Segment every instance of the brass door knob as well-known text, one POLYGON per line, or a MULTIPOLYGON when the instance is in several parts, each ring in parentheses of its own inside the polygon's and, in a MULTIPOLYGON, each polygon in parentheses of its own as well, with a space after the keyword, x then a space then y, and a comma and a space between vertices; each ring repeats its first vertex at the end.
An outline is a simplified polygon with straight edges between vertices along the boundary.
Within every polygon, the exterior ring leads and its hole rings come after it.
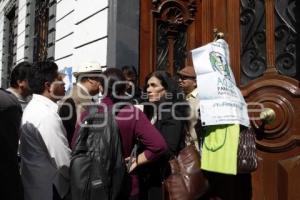
POLYGON ((223 32, 219 32, 217 28, 215 28, 213 29, 214 41, 215 41, 219 39, 224 39, 224 37, 225 37, 223 32))
POLYGON ((224 33, 223 32, 220 32, 216 33, 216 39, 224 39, 224 33))
POLYGON ((275 121, 276 115, 275 111, 273 109, 269 108, 264 108, 262 112, 260 114, 260 119, 266 124, 270 124, 275 121))

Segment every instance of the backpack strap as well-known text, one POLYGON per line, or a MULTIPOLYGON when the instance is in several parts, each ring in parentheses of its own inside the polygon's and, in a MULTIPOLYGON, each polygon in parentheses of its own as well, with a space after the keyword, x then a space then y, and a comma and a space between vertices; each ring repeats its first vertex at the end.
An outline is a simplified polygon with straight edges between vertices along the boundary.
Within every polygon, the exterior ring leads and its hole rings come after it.
POLYGON ((80 143, 75 145, 75 149, 73 151, 74 154, 81 152, 79 151, 87 152, 88 150, 86 143, 89 135, 89 126, 92 125, 93 121, 92 119, 93 119, 98 111, 98 107, 95 103, 95 105, 89 105, 88 108, 88 112, 87 116, 83 119, 83 127, 84 125, 83 133, 79 133, 79 138, 76 140, 80 143))
POLYGON ((83 131, 80 133, 79 133, 76 145, 73 147, 75 147, 72 154, 76 155, 77 153, 82 152, 87 152, 88 150, 87 144, 87 140, 89 136, 89 131, 90 127, 93 123, 93 119, 97 113, 95 108, 97 107, 95 106, 90 106, 92 107, 88 110, 92 112, 90 113, 83 119, 83 124, 79 126, 83 126, 83 131))
MULTIPOLYGON (((74 154, 74 155, 79 153, 80 152, 87 152, 88 150, 88 148, 86 144, 88 136, 89 136, 89 132, 88 127, 84 127, 83 133, 79 133, 79 138, 77 140, 78 143, 75 145, 75 149, 73 150, 72 154, 74 154)), ((84 122, 86 126, 88 124, 86 120, 85 122, 84 122)))
MULTIPOLYGON (((78 144, 75 145, 75 149, 73 150, 73 154, 76 154, 80 152, 87 152, 88 150, 87 143, 86 145, 89 134, 89 129, 92 124, 93 124, 93 120, 98 113, 98 107, 95 103, 95 105, 90 105, 88 108, 88 113, 86 117, 84 118, 83 123, 84 128, 82 133, 79 133, 79 137, 77 140, 78 144)), ((118 107, 118 111, 119 111, 128 104, 123 104, 118 107)), ((119 115, 118 114, 118 112, 112 113, 112 110, 110 109, 107 111, 110 112, 115 116, 119 115)))

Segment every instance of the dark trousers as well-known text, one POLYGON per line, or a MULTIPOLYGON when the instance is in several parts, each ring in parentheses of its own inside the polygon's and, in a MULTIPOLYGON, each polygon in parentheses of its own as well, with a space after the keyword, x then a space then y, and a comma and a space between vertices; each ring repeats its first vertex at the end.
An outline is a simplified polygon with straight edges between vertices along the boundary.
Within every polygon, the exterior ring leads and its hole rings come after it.
POLYGON ((139 196, 138 195, 136 196, 132 196, 127 199, 129 200, 139 200, 139 196))
POLYGON ((210 188, 209 186, 209 191, 202 197, 198 200, 251 200, 252 196, 251 174, 247 174, 229 175, 211 172, 203 171, 209 182, 210 188))
POLYGON ((53 200, 63 200, 58 193, 55 186, 53 184, 53 200))

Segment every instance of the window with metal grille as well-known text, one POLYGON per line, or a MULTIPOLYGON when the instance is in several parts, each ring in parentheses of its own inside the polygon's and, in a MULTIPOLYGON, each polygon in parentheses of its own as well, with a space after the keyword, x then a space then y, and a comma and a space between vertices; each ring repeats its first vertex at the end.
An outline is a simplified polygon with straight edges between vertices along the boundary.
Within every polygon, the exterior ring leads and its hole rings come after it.
POLYGON ((36 0, 35 11, 35 20, 34 41, 33 62, 39 61, 43 61, 47 59, 48 39, 48 32, 49 12, 49 0, 36 0))

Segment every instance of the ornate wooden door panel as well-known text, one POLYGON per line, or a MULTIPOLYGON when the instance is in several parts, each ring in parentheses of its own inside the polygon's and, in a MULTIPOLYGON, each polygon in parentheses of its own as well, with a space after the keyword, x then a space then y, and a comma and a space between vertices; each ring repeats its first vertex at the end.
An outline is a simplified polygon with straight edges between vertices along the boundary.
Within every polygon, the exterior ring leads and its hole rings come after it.
POLYGON ((268 199, 272 200, 281 199, 299 199, 300 181, 300 116, 300 83, 294 78, 296 75, 296 34, 295 5, 296 1, 275 1, 267 0, 263 1, 259 0, 252 2, 241 0, 241 39, 241 77, 242 91, 249 105, 250 111, 254 108, 269 108, 273 110, 275 114, 275 120, 270 124, 264 125, 262 121, 258 120, 260 111, 249 112, 253 123, 258 130, 259 138, 257 141, 258 154, 260 158, 259 165, 259 169, 253 175, 253 191, 254 199, 268 199), (251 102, 257 104, 251 106, 251 102))
MULTIPOLYGON (((190 50, 212 41, 214 38, 214 28, 218 28, 218 30, 227 33, 227 23, 239 22, 239 12, 231 12, 233 8, 238 11, 238 5, 235 0, 147 0, 140 0, 140 69, 140 81, 142 85, 147 74, 157 69, 166 70, 172 73, 187 64, 192 64, 190 50)), ((234 34, 227 38, 232 43, 237 41, 234 34)), ((229 27, 229 30, 234 33, 239 31, 238 27, 229 27)), ((235 47, 231 47, 237 52, 239 51, 239 46, 235 47)), ((239 66, 233 59, 234 66, 239 66)))
POLYGON ((286 199, 300 199, 299 190, 300 192, 300 142, 300 83, 296 79, 296 65, 296 39, 295 0, 284 1, 264 0, 257 0, 253 1, 245 0, 236 1, 232 0, 223 1, 227 9, 221 8, 216 3, 210 7, 213 8, 213 16, 223 13, 224 20, 220 20, 224 23, 217 24, 214 20, 209 20, 214 27, 218 28, 225 33, 225 38, 229 44, 231 56, 231 65, 238 83, 240 83, 241 89, 249 105, 249 113, 253 124, 256 128, 260 138, 257 142, 258 153, 260 160, 258 169, 253 175, 253 199, 258 200, 264 199, 269 200, 286 199), (273 110, 276 116, 272 124, 264 125, 259 116, 263 108, 269 108, 273 110))
POLYGON ((200 17, 197 11, 200 7, 200 2, 195 0, 157 0, 149 1, 141 0, 140 3, 141 10, 140 23, 140 80, 143 80, 147 74, 155 70, 166 70, 173 74, 173 73, 181 68, 187 63, 191 63, 191 59, 188 54, 189 50, 196 47, 196 42, 197 38, 200 38, 201 32, 194 31, 202 27, 196 27, 201 24, 200 17))
MULTIPOLYGON (((160 52, 159 48, 167 44, 159 44, 157 36, 168 38, 162 41, 169 41, 169 31, 173 28, 168 20, 173 19, 173 22, 184 22, 184 28, 178 29, 185 33, 185 42, 180 43, 182 50, 186 50, 186 54, 182 53, 181 59, 186 63, 190 63, 189 50, 205 44, 213 40, 213 29, 215 28, 224 33, 230 49, 231 65, 237 81, 248 103, 252 124, 256 127, 259 137, 257 144, 259 159, 259 168, 253 175, 253 200, 295 200, 300 198, 300 84, 296 77, 296 72, 300 67, 296 65, 296 22, 295 18, 296 8, 296 0, 239 0, 199 0, 195 1, 187 0, 180 0, 176 1, 168 0, 145 1, 141 0, 141 17, 140 64, 141 80, 143 80, 146 74, 158 67, 157 57, 160 52), (272 124, 264 124, 260 119, 260 114, 266 107, 273 110, 276 116, 272 124), (164 24, 160 28, 166 30, 159 33, 157 28, 160 23, 164 24), (177 9, 169 9, 174 14, 168 14, 167 9, 173 6, 177 9), (161 33, 167 33, 166 37, 161 33), (166 26, 165 21, 169 23, 166 26)), ((169 56, 166 62, 172 63, 171 69, 169 64, 165 69, 170 71, 176 70, 174 56, 169 56), (168 59, 173 59, 171 62, 168 59)), ((171 47, 179 48, 175 44, 171 47)), ((182 33, 178 31, 174 35, 182 33)))
POLYGON ((300 95, 299 82, 291 78, 273 73, 265 73, 262 77, 250 82, 247 86, 243 87, 243 93, 249 105, 250 114, 253 124, 258 129, 262 129, 257 131, 258 135, 257 145, 259 160, 259 168, 253 175, 253 193, 254 199, 283 199, 299 199, 300 179, 299 180, 300 164, 300 147, 299 143, 300 139, 300 120, 299 116, 300 110, 300 95), (271 108, 275 113, 275 120, 270 124, 264 125, 259 118, 260 110, 264 108, 271 108))

